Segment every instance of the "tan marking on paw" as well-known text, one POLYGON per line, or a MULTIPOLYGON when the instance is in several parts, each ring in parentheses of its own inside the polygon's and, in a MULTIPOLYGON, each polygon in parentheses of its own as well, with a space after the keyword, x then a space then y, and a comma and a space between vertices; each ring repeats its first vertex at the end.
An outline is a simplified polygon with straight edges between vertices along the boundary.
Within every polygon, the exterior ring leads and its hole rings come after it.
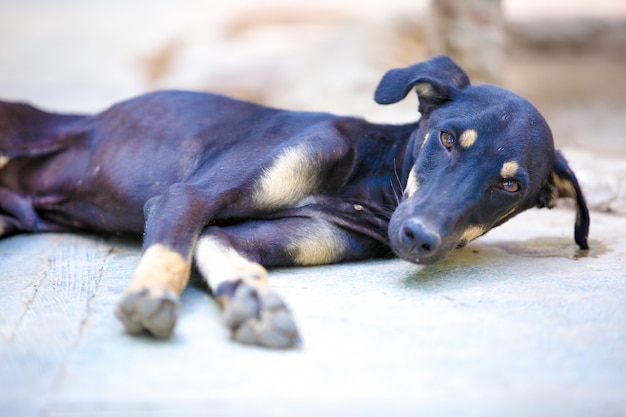
POLYGON ((254 195, 254 201, 258 206, 271 209, 293 206, 307 196, 315 192, 319 187, 319 167, 314 164, 307 147, 303 145, 287 149, 277 157, 272 166, 265 170, 258 182, 256 191, 254 195))
POLYGON ((177 295, 181 294, 187 283, 189 278, 191 267, 191 263, 187 261, 178 253, 160 244, 155 244, 147 249, 142 256, 134 273, 131 281, 125 292, 132 292, 148 288, 155 288, 170 291, 177 295))
POLYGON ((514 176, 515 176, 519 169, 519 163, 515 161, 509 161, 504 163, 501 169, 500 174, 502 178, 510 178, 514 176))
POLYGON ((460 146, 466 148, 468 148, 472 146, 475 142, 478 136, 477 132, 476 131, 472 129, 468 129, 461 134, 459 141, 460 146))
POLYGON ((124 324, 128 332, 132 334, 140 333, 145 330, 150 332, 153 336, 161 338, 169 337, 175 325, 178 307, 178 298, 187 284, 190 274, 191 264, 178 253, 160 244, 152 245, 144 252, 134 273, 130 283, 124 291, 122 298, 116 309, 116 315, 124 324))

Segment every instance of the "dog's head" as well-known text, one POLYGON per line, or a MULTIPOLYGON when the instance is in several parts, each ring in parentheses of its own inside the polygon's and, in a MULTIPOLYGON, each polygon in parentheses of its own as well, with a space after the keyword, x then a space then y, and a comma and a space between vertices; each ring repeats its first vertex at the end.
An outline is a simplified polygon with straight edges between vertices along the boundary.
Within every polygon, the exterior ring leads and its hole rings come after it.
POLYGON ((439 57, 407 68, 390 70, 382 79, 374 97, 379 104, 390 104, 401 100, 414 88, 419 98, 419 110, 422 115, 418 130, 414 132, 410 158, 412 163, 402 201, 392 216, 389 227, 389 236, 392 249, 403 259, 420 264, 430 264, 445 257, 453 250, 480 236, 530 207, 553 207, 559 197, 575 198, 577 209, 575 239, 580 248, 586 249, 589 224, 588 210, 576 177, 561 154, 555 151, 551 132, 545 120, 531 103, 507 90, 489 85, 471 86, 467 75, 449 57, 439 57))

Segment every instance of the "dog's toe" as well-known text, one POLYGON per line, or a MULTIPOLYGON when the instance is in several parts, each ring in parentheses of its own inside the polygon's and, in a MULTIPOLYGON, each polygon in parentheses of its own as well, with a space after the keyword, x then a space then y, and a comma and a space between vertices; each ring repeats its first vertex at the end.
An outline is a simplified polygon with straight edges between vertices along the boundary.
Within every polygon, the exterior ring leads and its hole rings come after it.
POLYGON ((147 288, 139 291, 128 293, 121 300, 116 309, 116 314, 125 326, 128 333, 135 334, 143 333, 145 331, 158 338, 166 338, 170 336, 175 325, 178 306, 178 297, 170 292, 165 291, 160 294, 155 294, 147 288))
POLYGON ((223 317, 225 324, 231 329, 233 338, 242 343, 259 345, 274 348, 286 348, 298 346, 300 342, 298 331, 291 313, 278 294, 272 291, 259 293, 253 287, 243 284, 237 288, 237 290, 224 308, 223 317))
POLYGON ((256 344, 267 347, 274 348, 287 348, 299 345, 300 340, 296 326, 291 314, 285 310, 277 311, 262 311, 260 319, 252 318, 243 323, 234 331, 233 335, 234 339, 240 342, 248 344, 256 344))

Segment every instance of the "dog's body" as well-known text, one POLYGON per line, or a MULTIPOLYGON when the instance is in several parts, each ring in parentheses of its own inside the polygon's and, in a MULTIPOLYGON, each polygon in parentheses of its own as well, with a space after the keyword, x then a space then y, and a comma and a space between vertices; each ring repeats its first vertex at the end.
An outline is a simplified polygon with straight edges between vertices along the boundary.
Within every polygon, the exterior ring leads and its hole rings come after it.
POLYGON ((210 94, 171 91, 153 93, 118 104, 96 116, 64 116, 42 112, 26 105, 0 102, 0 235, 46 231, 91 231, 144 235, 144 254, 116 312, 131 333, 146 330, 159 337, 169 336, 175 322, 178 297, 188 282, 193 260, 224 308, 224 320, 237 340, 269 346, 290 346, 299 339, 287 307, 267 286, 266 266, 308 265, 365 259, 392 253, 412 262, 430 264, 529 207, 552 206, 557 197, 574 197, 578 203, 576 242, 586 249, 589 214, 575 177, 553 145, 549 127, 531 104, 508 91, 490 86, 470 86, 466 74, 446 57, 439 58, 386 74, 378 88, 375 99, 383 105, 401 100, 414 87, 419 95, 422 118, 418 123, 398 126, 372 124, 363 120, 320 113, 287 112, 210 94))

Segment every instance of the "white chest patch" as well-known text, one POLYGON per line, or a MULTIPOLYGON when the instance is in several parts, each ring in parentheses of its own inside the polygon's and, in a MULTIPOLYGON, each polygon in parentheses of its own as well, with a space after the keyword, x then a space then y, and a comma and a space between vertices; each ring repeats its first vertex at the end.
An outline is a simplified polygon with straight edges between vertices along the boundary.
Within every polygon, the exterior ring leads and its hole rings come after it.
POLYGON ((255 203, 261 207, 273 209, 292 206, 296 204, 307 196, 312 194, 320 187, 319 170, 319 164, 315 163, 306 146, 302 145, 287 149, 276 158, 271 166, 265 170, 258 182, 254 197, 255 203))

